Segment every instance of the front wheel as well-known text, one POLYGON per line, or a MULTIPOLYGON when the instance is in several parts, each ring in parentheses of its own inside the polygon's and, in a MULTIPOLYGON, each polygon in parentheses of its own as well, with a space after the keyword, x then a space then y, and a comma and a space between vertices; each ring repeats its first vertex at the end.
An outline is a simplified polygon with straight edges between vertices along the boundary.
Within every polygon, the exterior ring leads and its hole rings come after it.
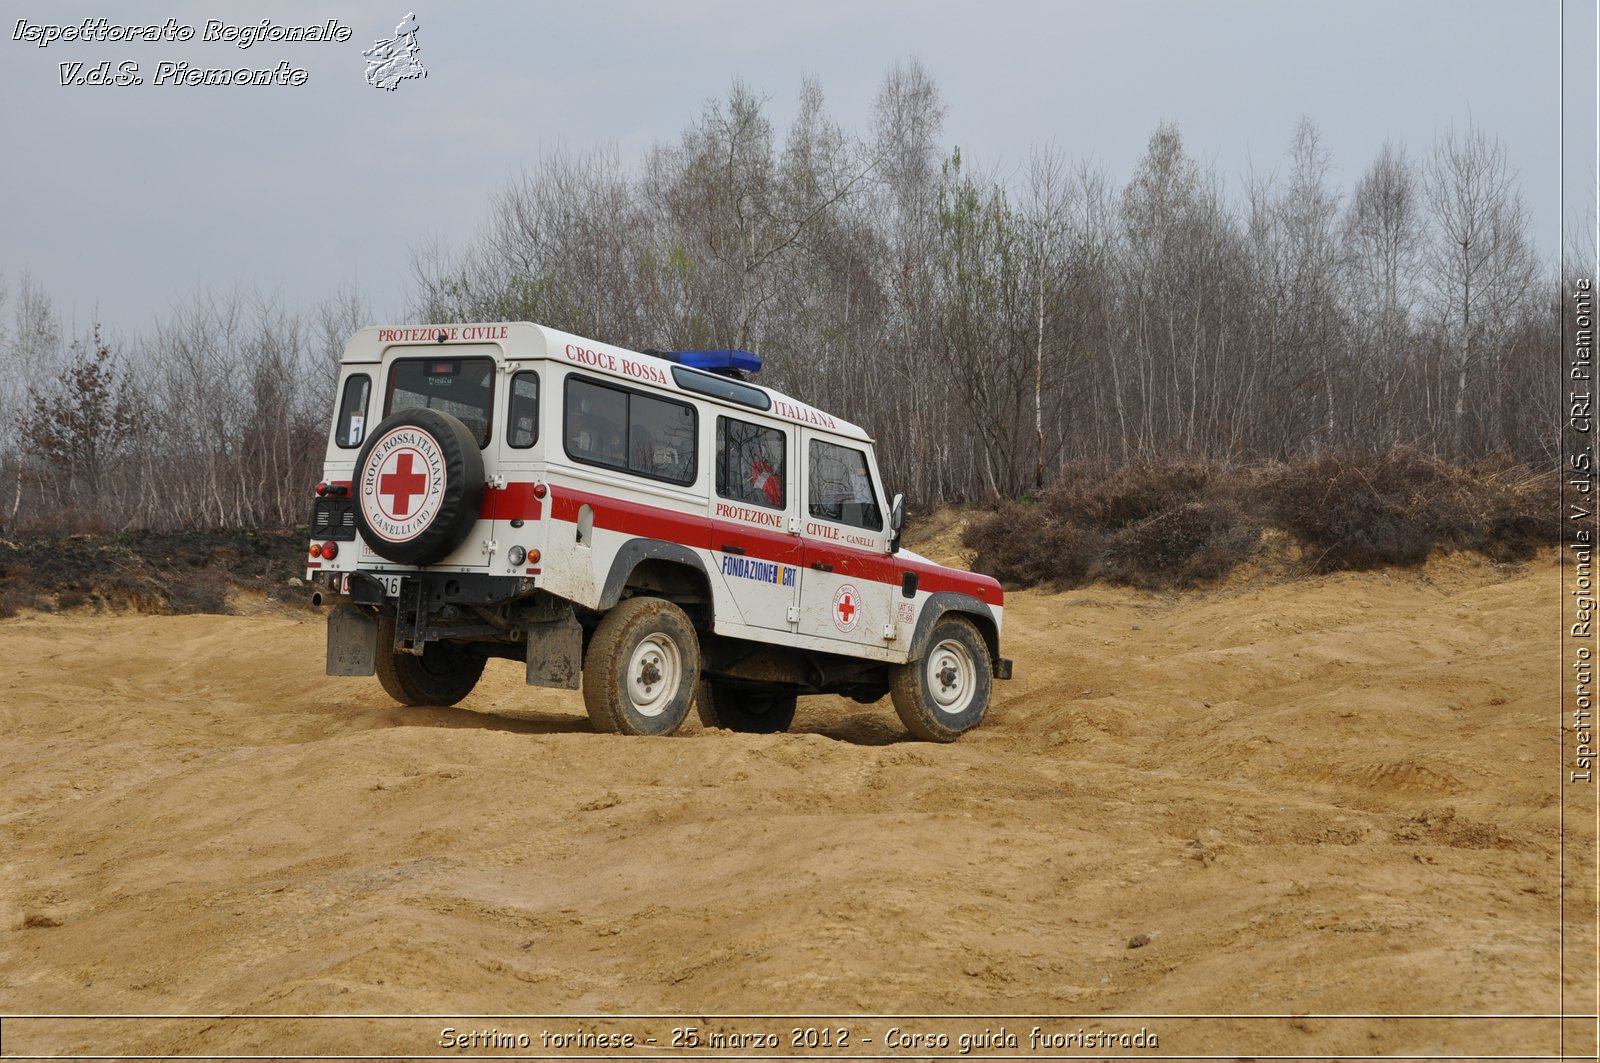
POLYGON ((472 691, 484 671, 485 658, 468 646, 449 642, 433 642, 426 644, 422 655, 394 651, 394 617, 386 616, 379 623, 378 649, 375 663, 377 676, 384 690, 397 701, 409 706, 450 706, 460 701, 472 691))
POLYGON ((675 732, 689 713, 699 672, 699 647, 697 634, 685 613, 675 604, 658 598, 638 597, 621 601, 602 620, 593 634, 583 665, 582 684, 586 708, 596 731, 634 735, 666 735, 675 732))
POLYGON ((925 741, 950 742, 981 723, 990 700, 992 664, 987 646, 973 625, 962 617, 942 617, 933 628, 928 650, 922 659, 891 668, 890 694, 898 716, 912 734, 925 741))
POLYGON ((791 725, 796 711, 797 695, 791 692, 744 689, 708 681, 701 684, 696 694, 695 705, 702 724, 709 728, 721 728, 737 732, 767 734, 786 732, 791 725))

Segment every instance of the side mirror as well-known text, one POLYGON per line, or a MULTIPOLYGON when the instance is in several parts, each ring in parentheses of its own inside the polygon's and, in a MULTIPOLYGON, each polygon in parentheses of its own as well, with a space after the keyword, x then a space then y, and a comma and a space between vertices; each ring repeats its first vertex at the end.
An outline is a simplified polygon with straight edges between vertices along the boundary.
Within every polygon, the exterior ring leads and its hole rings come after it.
POLYGON ((889 553, 893 554, 898 552, 900 548, 901 531, 904 523, 904 493, 896 493, 890 506, 889 523, 891 534, 889 545, 889 553))

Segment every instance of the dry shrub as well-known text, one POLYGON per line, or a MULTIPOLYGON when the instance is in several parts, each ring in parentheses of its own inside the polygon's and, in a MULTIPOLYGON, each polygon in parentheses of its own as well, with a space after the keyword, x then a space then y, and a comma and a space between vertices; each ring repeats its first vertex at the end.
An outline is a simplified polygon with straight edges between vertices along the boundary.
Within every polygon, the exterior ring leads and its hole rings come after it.
POLYGON ((993 515, 970 524, 962 541, 978 550, 974 567, 1012 585, 1053 584, 1070 588, 1096 579, 1151 589, 1191 587, 1219 579, 1256 554, 1264 532, 1276 528, 1296 539, 1312 572, 1420 565, 1436 550, 1471 549, 1498 561, 1525 560, 1540 548, 1560 542, 1560 477, 1552 471, 1535 472, 1502 460, 1462 469, 1406 449, 1379 455, 1324 454, 1265 469, 1233 468, 1187 460, 1164 466, 1148 462, 1124 467, 1074 465, 1033 504, 1003 504, 993 515))
POLYGON ((1436 549, 1470 549, 1500 561, 1526 560, 1541 546, 1559 541, 1559 485, 1554 475, 1457 467, 1412 451, 1398 451, 1379 456, 1327 454, 1283 469, 1268 478, 1262 490, 1271 520, 1300 540, 1315 571, 1419 565, 1436 549))
POLYGON ((1434 463, 1409 451, 1374 458, 1323 455, 1284 468, 1264 482, 1261 493, 1271 520, 1301 542, 1313 570, 1369 569, 1389 565, 1418 565, 1426 560, 1436 535, 1429 525, 1429 501, 1436 498, 1439 510, 1454 509, 1453 501, 1436 497, 1451 486, 1434 463))
POLYGON ((1109 538, 1102 558, 1093 569, 1093 578, 1147 589, 1186 588, 1221 579, 1254 554, 1259 535, 1255 528, 1243 524, 1237 504, 1230 499, 1205 502, 1190 502, 1120 530, 1109 538))
POLYGON ((1186 584, 1206 578, 1197 574, 1221 563, 1208 557, 1235 552, 1237 545, 1221 546, 1234 526, 1228 508, 1213 504, 1189 514, 1178 512, 1211 489, 1218 476, 1217 469, 1193 460, 1164 465, 1148 462, 1119 467, 1101 464, 1070 465, 1035 504, 1004 503, 991 517, 969 524, 962 541, 977 552, 973 568, 1011 584, 1075 587, 1097 578, 1146 586, 1170 586, 1175 577, 1186 584), (1170 546, 1160 545, 1171 537, 1181 542, 1181 556, 1175 559, 1170 546), (1160 562, 1134 559, 1160 553, 1160 562), (1145 569, 1150 579, 1135 575, 1145 569))
POLYGON ((1497 561, 1506 562, 1528 560, 1542 547, 1558 543, 1562 537, 1561 517, 1562 507, 1560 477, 1553 474, 1529 474, 1526 470, 1512 469, 1483 475, 1481 534, 1472 542, 1463 544, 1497 561))
POLYGON ((1006 582, 1031 586, 1042 583, 1075 587, 1083 582, 1100 546, 1099 536, 1072 523, 1056 518, 1045 505, 1005 502, 988 518, 974 521, 962 532, 963 545, 978 551, 973 566, 976 571, 988 573, 1006 582))
POLYGON ((1164 464, 1146 461, 1124 466, 1081 464, 1068 466, 1043 496, 1044 504, 1057 518, 1086 528, 1109 533, 1163 513, 1200 497, 1217 474, 1213 467, 1197 461, 1187 460, 1164 464))

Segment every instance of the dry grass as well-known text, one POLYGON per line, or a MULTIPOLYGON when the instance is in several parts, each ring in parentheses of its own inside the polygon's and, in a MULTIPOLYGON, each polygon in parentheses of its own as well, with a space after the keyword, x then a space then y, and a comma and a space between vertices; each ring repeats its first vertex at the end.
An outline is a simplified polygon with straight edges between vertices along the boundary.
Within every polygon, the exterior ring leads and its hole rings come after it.
POLYGON ((75 536, 0 543, 0 618, 16 615, 19 610, 51 611, 87 608, 159 614, 228 613, 228 594, 241 589, 266 592, 285 602, 308 603, 308 592, 289 583, 303 563, 304 532, 232 532, 133 533, 111 536, 75 536))

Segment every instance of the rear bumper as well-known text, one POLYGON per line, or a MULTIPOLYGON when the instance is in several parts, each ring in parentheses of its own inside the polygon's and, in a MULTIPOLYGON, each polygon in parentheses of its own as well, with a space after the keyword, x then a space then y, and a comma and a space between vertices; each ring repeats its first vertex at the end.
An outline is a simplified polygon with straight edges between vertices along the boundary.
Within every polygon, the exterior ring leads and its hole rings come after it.
MULTIPOLYGON (((452 572, 409 571, 401 573, 385 571, 381 575, 392 578, 398 575, 400 586, 399 601, 435 608, 444 605, 491 605, 527 597, 534 593, 536 586, 534 579, 524 577, 452 572)), ((375 574, 358 570, 348 573, 347 593, 358 604, 377 605, 397 601, 397 596, 386 592, 384 584, 375 574)))

